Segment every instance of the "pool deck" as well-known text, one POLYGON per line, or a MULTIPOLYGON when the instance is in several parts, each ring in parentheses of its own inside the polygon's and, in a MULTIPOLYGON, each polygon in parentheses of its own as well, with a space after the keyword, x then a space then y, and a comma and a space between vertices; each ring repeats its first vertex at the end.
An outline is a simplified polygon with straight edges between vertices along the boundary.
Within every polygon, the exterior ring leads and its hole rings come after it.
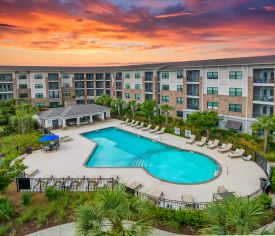
POLYGON ((120 124, 121 121, 113 119, 108 121, 98 122, 84 126, 71 128, 66 130, 54 130, 54 133, 61 136, 69 136, 73 138, 73 141, 66 142, 62 142, 59 150, 48 153, 36 151, 31 154, 26 156, 23 163, 30 168, 39 170, 35 177, 47 177, 52 175, 55 177, 65 177, 69 176, 74 177, 94 177, 100 175, 107 178, 118 174, 121 182, 128 183, 138 181, 142 183, 144 187, 141 191, 146 192, 151 189, 157 189, 163 191, 165 198, 175 200, 181 200, 181 194, 191 194, 196 202, 207 201, 212 201, 212 194, 217 191, 218 185, 224 185, 230 191, 235 191, 237 195, 243 196, 250 194, 259 189, 260 185, 259 177, 266 177, 263 171, 254 161, 245 161, 239 158, 235 159, 228 158, 228 154, 222 154, 215 150, 208 149, 207 147, 199 147, 195 144, 191 145, 184 142, 188 139, 166 133, 161 135, 161 142, 187 150, 199 152, 211 157, 219 163, 222 169, 221 175, 217 178, 209 182, 195 185, 186 185, 170 183, 160 180, 150 175, 142 168, 91 168, 85 167, 85 163, 95 144, 79 134, 108 127, 117 127, 152 139, 155 136, 147 131, 143 131, 120 124))

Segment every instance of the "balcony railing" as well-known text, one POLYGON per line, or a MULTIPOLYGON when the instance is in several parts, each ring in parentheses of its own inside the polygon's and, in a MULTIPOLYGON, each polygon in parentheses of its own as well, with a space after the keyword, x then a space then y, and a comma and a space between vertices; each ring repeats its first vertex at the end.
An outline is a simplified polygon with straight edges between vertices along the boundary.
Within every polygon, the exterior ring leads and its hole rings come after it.
POLYGON ((199 96, 199 91, 187 91, 187 95, 190 96, 199 96))
POLYGON ((256 83, 270 83, 274 84, 274 78, 272 77, 268 78, 254 78, 253 82, 256 83))
POLYGON ((10 89, 0 89, 0 92, 9 92, 13 93, 13 89, 12 88, 10 89))
POLYGON ((253 98, 254 101, 258 101, 269 102, 274 102, 274 97, 272 96, 268 96, 258 95, 254 95, 253 98))
POLYGON ((12 81, 13 83, 12 78, 0 78, 0 82, 8 82, 12 83, 12 81))

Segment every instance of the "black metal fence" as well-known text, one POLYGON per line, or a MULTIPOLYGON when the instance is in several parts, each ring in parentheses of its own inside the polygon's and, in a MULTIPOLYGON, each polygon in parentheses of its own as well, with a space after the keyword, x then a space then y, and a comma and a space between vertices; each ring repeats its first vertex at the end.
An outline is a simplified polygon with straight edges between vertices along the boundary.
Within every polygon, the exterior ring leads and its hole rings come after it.
MULTIPOLYGON (((53 187, 61 191, 84 192, 91 192, 101 188, 108 188, 113 189, 116 185, 123 184, 119 183, 118 179, 112 178, 85 178, 87 177, 79 178, 70 178, 72 177, 64 178, 52 178, 54 177, 46 178, 33 178, 21 177, 16 179, 17 191, 24 192, 45 192, 48 187, 53 187)), ((178 210, 182 209, 197 210, 206 208, 209 205, 214 202, 190 202, 173 200, 167 199, 161 196, 159 197, 154 196, 138 191, 132 189, 126 186, 126 191, 143 199, 153 203, 162 208, 166 208, 178 210)), ((253 193, 244 198, 252 198, 257 196, 262 193, 261 188, 253 193)))

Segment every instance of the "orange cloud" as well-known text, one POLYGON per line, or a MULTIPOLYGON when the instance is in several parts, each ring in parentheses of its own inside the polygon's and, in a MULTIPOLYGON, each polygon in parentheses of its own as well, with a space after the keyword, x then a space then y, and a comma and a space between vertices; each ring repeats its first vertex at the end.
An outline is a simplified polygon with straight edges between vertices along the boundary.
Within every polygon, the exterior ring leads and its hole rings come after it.
POLYGON ((166 18, 177 17, 181 16, 190 15, 193 13, 189 12, 178 12, 176 13, 172 13, 160 15, 155 16, 155 18, 166 18))

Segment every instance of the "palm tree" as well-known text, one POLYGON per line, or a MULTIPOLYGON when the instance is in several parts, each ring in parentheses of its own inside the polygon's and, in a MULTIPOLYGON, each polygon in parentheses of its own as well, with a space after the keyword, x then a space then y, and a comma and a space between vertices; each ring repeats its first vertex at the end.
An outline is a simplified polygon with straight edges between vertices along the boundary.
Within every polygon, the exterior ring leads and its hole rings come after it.
POLYGON ((275 130, 275 116, 260 116, 262 117, 258 117, 256 121, 251 125, 251 127, 254 131, 258 131, 263 130, 264 132, 264 152, 267 152, 268 148, 268 139, 271 130, 275 130))
POLYGON ((201 231, 202 234, 215 235, 249 234, 260 226, 260 222, 267 216, 267 212, 263 205, 260 201, 260 198, 249 199, 245 198, 233 197, 221 202, 219 202, 212 204, 205 210, 207 222, 205 227, 201 231))
POLYGON ((116 186, 114 190, 108 189, 102 189, 98 191, 96 195, 97 199, 97 203, 94 205, 87 203, 85 205, 81 205, 77 210, 76 230, 79 235, 119 235, 124 236, 129 235, 138 236, 149 235, 151 231, 151 227, 149 225, 149 221, 147 217, 149 209, 147 203, 135 196, 131 196, 125 192, 125 188, 121 186, 116 186), (133 223, 125 224, 125 222, 132 221, 135 220, 133 223))
POLYGON ((112 99, 109 95, 104 94, 102 95, 96 99, 95 103, 101 105, 107 106, 109 107, 111 105, 112 99))
POLYGON ((151 122, 151 118, 154 114, 157 104, 155 100, 146 100, 146 101, 142 103, 141 108, 141 114, 142 112, 143 116, 148 117, 149 125, 151 122))
POLYGON ((134 100, 130 101, 129 103, 132 114, 132 118, 134 118, 136 109, 137 109, 137 102, 134 100))
POLYGON ((169 111, 173 110, 174 108, 173 107, 168 105, 169 104, 163 104, 163 106, 162 104, 160 108, 161 110, 161 111, 165 113, 165 123, 167 126, 168 121, 168 117, 169 111))

